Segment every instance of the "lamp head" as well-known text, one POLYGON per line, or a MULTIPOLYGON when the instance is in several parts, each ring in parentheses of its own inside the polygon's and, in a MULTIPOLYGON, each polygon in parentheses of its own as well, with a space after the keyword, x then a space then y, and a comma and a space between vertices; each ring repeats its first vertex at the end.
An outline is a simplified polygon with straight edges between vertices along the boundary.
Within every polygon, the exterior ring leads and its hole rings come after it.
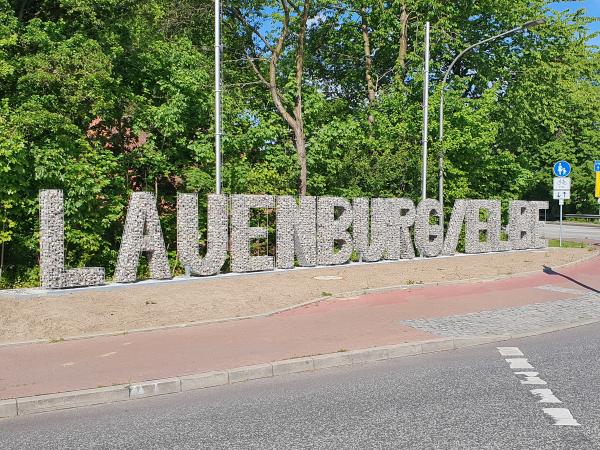
POLYGON ((546 19, 540 18, 541 19, 532 20, 525 23, 520 27, 523 29, 529 29, 534 28, 538 26, 542 25, 546 23, 546 19))

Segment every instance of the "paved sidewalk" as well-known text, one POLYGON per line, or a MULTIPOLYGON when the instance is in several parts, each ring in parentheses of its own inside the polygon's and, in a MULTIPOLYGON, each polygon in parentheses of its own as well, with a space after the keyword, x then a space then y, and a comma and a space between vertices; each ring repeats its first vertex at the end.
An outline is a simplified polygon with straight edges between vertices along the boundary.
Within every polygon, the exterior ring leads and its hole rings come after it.
POLYGON ((600 256, 587 261, 554 271, 548 268, 537 274, 496 281, 429 287, 414 287, 390 292, 370 294, 352 298, 330 300, 267 317, 173 329, 53 343, 0 347, 0 399, 4 399, 136 382, 231 368, 311 355, 433 339, 442 337, 496 334, 518 330, 534 331, 571 321, 600 319, 600 280, 597 274, 600 267, 600 256))

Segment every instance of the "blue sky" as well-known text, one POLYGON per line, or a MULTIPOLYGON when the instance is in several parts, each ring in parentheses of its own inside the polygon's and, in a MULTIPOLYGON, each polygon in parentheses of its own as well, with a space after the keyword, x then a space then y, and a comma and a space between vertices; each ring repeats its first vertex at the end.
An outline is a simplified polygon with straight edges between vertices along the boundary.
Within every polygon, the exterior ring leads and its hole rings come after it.
MULTIPOLYGON (((550 7, 559 11, 570 10, 575 11, 579 9, 585 9, 587 13, 587 16, 594 17, 600 17, 600 0, 585 0, 581 1, 571 1, 550 3, 550 7)), ((600 31, 600 22, 591 23, 589 28, 593 31, 600 31)), ((600 35, 594 39, 589 42, 596 45, 600 45, 600 35)))

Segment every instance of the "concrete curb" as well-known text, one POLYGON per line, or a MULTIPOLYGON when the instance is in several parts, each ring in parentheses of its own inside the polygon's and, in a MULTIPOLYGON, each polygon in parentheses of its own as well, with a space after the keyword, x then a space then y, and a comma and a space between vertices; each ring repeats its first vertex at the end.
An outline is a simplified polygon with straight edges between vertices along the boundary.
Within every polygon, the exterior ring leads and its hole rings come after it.
POLYGON ((600 319, 541 329, 517 335, 499 335, 444 338, 346 351, 282 360, 264 364, 233 368, 228 370, 207 372, 164 379, 145 381, 131 384, 25 397, 4 400, 0 400, 0 419, 59 410, 110 403, 195 390, 290 374, 365 363, 451 350, 538 335, 568 329, 600 322, 600 319))
MULTIPOLYGON (((501 281, 509 278, 522 277, 538 274, 540 270, 480 278, 474 278, 417 284, 406 284, 386 286, 352 291, 346 291, 316 298, 307 301, 258 314, 244 316, 220 318, 143 328, 96 333, 64 337, 57 341, 49 339, 38 339, 26 341, 0 343, 0 348, 36 344, 57 343, 69 341, 91 339, 99 337, 106 337, 122 335, 192 327, 219 323, 230 322, 269 317, 281 313, 333 299, 338 300, 375 293, 391 292, 397 290, 420 289, 438 286, 448 286, 464 284, 474 284, 501 281)), ((600 251, 595 250, 583 258, 553 267, 554 270, 564 268, 588 261, 600 255, 600 251)), ((529 249, 527 250, 516 250, 511 252, 539 251, 529 249)), ((555 247, 546 247, 543 251, 558 249, 555 247)), ((473 255, 460 255, 463 257, 478 256, 479 254, 473 255)), ((380 262, 384 264, 389 262, 380 262)))

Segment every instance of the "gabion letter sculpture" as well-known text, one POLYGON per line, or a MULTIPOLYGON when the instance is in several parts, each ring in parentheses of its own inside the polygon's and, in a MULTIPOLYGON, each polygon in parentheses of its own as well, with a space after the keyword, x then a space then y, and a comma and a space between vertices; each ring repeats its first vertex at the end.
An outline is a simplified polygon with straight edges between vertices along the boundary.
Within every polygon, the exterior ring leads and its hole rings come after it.
POLYGON ((426 199, 421 201, 417 208, 415 223, 415 245, 420 255, 427 257, 433 257, 437 256, 442 252, 443 246, 443 232, 440 219, 442 210, 439 201, 432 199, 426 199), (435 224, 429 223, 432 216, 437 218, 435 224))
POLYGON ((386 235, 387 228, 386 223, 386 218, 381 209, 376 206, 376 199, 371 200, 371 216, 369 221, 369 216, 370 202, 368 198, 355 198, 353 201, 353 235, 354 247, 359 256, 360 260, 370 262, 379 261, 383 256, 387 240, 386 235))
POLYGON ((369 230, 369 201, 365 198, 358 198, 353 201, 354 214, 353 233, 355 248, 362 260, 369 262, 377 261, 383 258, 390 260, 396 260, 402 258, 414 258, 414 250, 410 234, 410 228, 413 224, 415 219, 415 210, 413 202, 409 199, 391 198, 376 198, 371 200, 371 207, 370 234, 369 230))
POLYGON ((234 272, 242 272, 272 270, 274 267, 274 258, 268 255, 254 256, 250 256, 250 241, 256 239, 262 239, 267 238, 268 234, 266 229, 261 227, 249 227, 251 209, 272 209, 275 205, 274 197, 269 195, 232 195, 231 246, 231 270, 234 272))
POLYGON ((455 201, 450 219, 444 240, 444 244, 442 254, 448 256, 455 254, 467 209, 467 200, 460 199, 455 201))
POLYGON ((119 283, 132 282, 136 280, 140 254, 144 251, 147 256, 151 279, 170 279, 171 275, 154 194, 147 192, 134 192, 131 197, 125 223, 115 274, 115 281, 119 283))
POLYGON ((187 268, 192 275, 205 276, 217 274, 225 262, 227 257, 228 219, 228 199, 226 195, 208 195, 207 250, 204 258, 200 258, 198 242, 199 238, 198 194, 191 194, 179 193, 177 197, 177 253, 180 263, 187 268))
POLYGON ((531 217, 530 222, 532 225, 531 241, 530 246, 532 248, 543 248, 547 246, 547 241, 543 237, 543 233, 544 223, 539 221, 539 211, 548 209, 549 205, 549 201, 530 201, 530 210, 531 217))
POLYGON ((386 205, 386 213, 389 226, 391 228, 388 236, 391 241, 388 245, 385 258, 390 260, 401 259, 411 259, 415 257, 415 253, 412 239, 410 229, 414 224, 416 216, 415 206, 412 200, 404 198, 390 198, 388 199, 382 199, 382 203, 386 205))
MULTIPOLYGON (((433 199, 424 199, 416 209, 412 200, 404 198, 356 198, 351 201, 338 197, 303 197, 259 195, 232 195, 208 195, 207 248, 204 258, 199 255, 199 237, 198 195, 181 193, 177 198, 177 258, 190 274, 204 276, 217 274, 227 260, 228 246, 232 272, 266 271, 278 268, 289 269, 295 266, 336 265, 348 262, 354 250, 362 262, 415 258, 415 248, 421 256, 454 255, 464 228, 466 254, 545 247, 539 216, 540 210, 548 208, 548 201, 512 201, 509 205, 509 215, 505 241, 502 231, 500 200, 456 200, 445 237, 440 222, 442 211, 440 203, 433 199), (251 256, 251 242, 255 240, 269 238, 267 227, 254 226, 253 209, 268 209, 267 223, 274 209, 276 214, 276 234, 275 257, 270 246, 262 256, 251 256)), ((122 283, 136 281, 141 253, 147 254, 151 279, 169 279, 171 275, 155 198, 151 192, 137 192, 132 194, 127 214, 115 272, 115 282, 122 283)), ((63 288, 104 284, 104 268, 85 268, 64 270, 64 202, 62 190, 41 190, 39 194, 40 212, 40 275, 42 288, 63 288)))
POLYGON ((319 265, 331 265, 344 264, 350 259, 353 248, 353 241, 348 229, 352 223, 353 217, 352 208, 348 200, 338 197, 319 197, 317 200, 317 261, 319 265), (336 219, 336 209, 341 212, 336 219), (336 252, 336 242, 339 247, 336 252))
POLYGON ((278 269, 294 268, 294 256, 296 256, 300 266, 316 266, 316 197, 300 197, 298 204, 293 196, 277 196, 276 226, 276 262, 278 269))
POLYGON ((508 241, 500 241, 501 227, 501 204, 500 200, 468 200, 466 215, 465 252, 470 254, 501 251, 510 249, 508 241), (482 210, 487 211, 487 220, 483 221, 479 218, 482 210), (480 239, 483 232, 484 240, 480 239))
POLYGON ((531 244, 533 230, 531 220, 532 209, 529 201, 511 201, 509 208, 509 222, 507 227, 507 231, 509 236, 509 241, 513 250, 520 250, 529 248, 531 244))
POLYGON ((99 285, 103 284, 105 275, 104 268, 98 267, 83 268, 64 270, 64 199, 62 190, 40 190, 39 194, 40 220, 40 275, 41 287, 53 289, 99 285))

